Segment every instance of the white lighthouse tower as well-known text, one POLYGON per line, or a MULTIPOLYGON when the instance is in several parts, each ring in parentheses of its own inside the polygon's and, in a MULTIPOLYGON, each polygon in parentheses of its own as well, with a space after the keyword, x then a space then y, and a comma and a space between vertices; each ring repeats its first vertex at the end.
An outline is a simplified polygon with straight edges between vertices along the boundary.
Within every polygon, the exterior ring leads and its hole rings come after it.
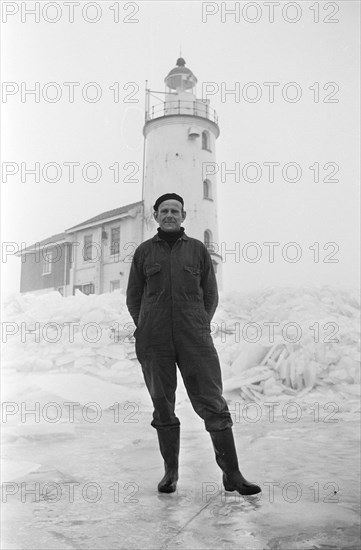
POLYGON ((145 124, 143 130, 145 140, 144 151, 144 174, 142 194, 143 205, 143 240, 150 238, 156 233, 157 225, 153 218, 153 205, 157 197, 168 192, 176 192, 184 198, 187 215, 184 225, 187 234, 205 243, 212 257, 219 285, 221 281, 220 265, 221 257, 218 252, 217 194, 215 176, 205 176, 207 169, 206 163, 215 163, 216 138, 220 135, 216 112, 209 105, 209 100, 197 99, 195 93, 197 79, 190 69, 185 67, 186 61, 180 57, 165 79, 166 92, 146 91, 146 103, 145 124))

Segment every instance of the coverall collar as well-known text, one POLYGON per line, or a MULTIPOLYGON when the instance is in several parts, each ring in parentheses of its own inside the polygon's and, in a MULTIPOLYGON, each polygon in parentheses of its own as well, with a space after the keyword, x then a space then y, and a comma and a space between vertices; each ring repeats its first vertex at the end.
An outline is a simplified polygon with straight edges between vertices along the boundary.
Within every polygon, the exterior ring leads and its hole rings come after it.
MULTIPOLYGON (((164 240, 160 238, 158 232, 152 239, 153 242, 163 241, 164 240)), ((187 240, 188 240, 188 236, 184 233, 183 234, 180 238, 180 239, 187 240)))

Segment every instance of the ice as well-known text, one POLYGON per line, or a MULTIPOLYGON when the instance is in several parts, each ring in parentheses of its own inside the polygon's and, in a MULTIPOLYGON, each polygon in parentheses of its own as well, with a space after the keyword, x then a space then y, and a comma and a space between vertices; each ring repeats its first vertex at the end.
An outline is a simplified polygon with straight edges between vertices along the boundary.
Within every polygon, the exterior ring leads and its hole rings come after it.
POLYGON ((128 401, 137 400, 139 403, 141 396, 141 391, 127 387, 127 388, 101 380, 92 376, 82 374, 66 373, 53 373, 34 377, 34 383, 44 390, 67 400, 85 405, 94 403, 102 409, 106 409, 121 401, 128 400, 128 401))
POLYGON ((2 479, 8 482, 15 480, 24 476, 36 470, 40 467, 40 464, 35 463, 31 462, 11 460, 2 459, 1 464, 2 475, 2 479))
POLYGON ((241 346, 239 346, 240 352, 231 364, 233 372, 240 372, 256 365, 259 365, 264 358, 270 346, 266 347, 257 343, 254 344, 250 343, 245 343, 241 346))
POLYGON ((15 440, 19 438, 26 438, 30 440, 35 440, 56 436, 71 436, 75 434, 75 429, 74 425, 67 422, 49 422, 40 416, 39 421, 28 418, 27 417, 26 422, 20 423, 14 427, 9 427, 9 433, 4 433, 4 436, 9 438, 11 440, 15 440))
MULTIPOLYGON (((228 293, 223 294, 215 319, 214 341, 218 348, 227 377, 227 367, 230 367, 233 376, 242 371, 247 370, 256 374, 255 368, 261 366, 268 368, 275 381, 259 379, 257 390, 264 394, 269 393, 303 394, 319 387, 327 385, 334 388, 337 393, 341 384, 344 392, 352 392, 351 385, 359 383, 360 370, 359 317, 359 303, 356 293, 328 287, 314 288, 275 288, 252 294, 228 293)), ((256 399, 254 383, 252 388, 241 378, 243 385, 238 392, 243 398, 256 399)))
POLYGON ((79 292, 67 299, 54 292, 40 296, 13 294, 6 299, 2 324, 10 323, 3 345, 2 383, 7 415, 3 427, 5 465, 3 472, 3 512, 4 548, 56 548, 184 549, 252 549, 309 550, 313 548, 359 548, 359 506, 357 458, 360 407, 359 304, 352 292, 327 287, 270 289, 248 294, 223 292, 212 326, 212 335, 221 360, 225 396, 230 404, 241 472, 249 479, 262 485, 262 498, 253 500, 222 491, 220 471, 215 462, 211 442, 201 419, 195 414, 179 376, 176 407, 181 423, 180 482, 174 495, 158 495, 156 487, 164 469, 155 432, 150 426, 152 406, 135 353, 132 322, 122 292, 87 297, 79 292), (46 487, 50 485, 60 490, 61 498, 52 501, 47 495, 23 497, 22 488, 46 487), (293 331, 286 339, 283 332, 287 323, 296 323, 302 332, 300 339, 292 343, 293 331), (69 421, 67 403, 77 404, 74 421, 69 421), (61 419, 52 423, 53 403, 60 407, 61 419), (38 335, 21 332, 21 322, 29 329, 41 328, 38 335), (22 414, 22 404, 30 411, 40 411, 38 416, 22 414), (275 405, 272 421, 266 403, 275 405), (270 339, 269 323, 277 323, 270 339), (253 342, 255 325, 262 329, 253 342), (101 419, 92 422, 98 406, 101 419), (95 502, 90 498, 98 491, 101 498, 95 502), (300 499, 293 503, 295 486, 300 499), (74 498, 69 497, 69 487, 73 484, 74 498), (254 328, 242 333, 250 322, 254 328), (294 420, 295 409, 301 417, 294 420), (269 493, 274 482, 274 496, 269 493), (89 493, 83 491, 92 483, 89 493))
MULTIPOLYGON (((192 424, 187 414, 181 433, 180 476, 177 492, 171 495, 159 495, 155 489, 164 469, 155 434, 148 425, 136 424, 125 434, 126 424, 115 424, 110 416, 105 424, 76 424, 77 439, 63 443, 51 440, 35 447, 24 441, 17 444, 17 452, 27 452, 32 471, 15 471, 6 481, 16 480, 16 485, 5 483, 9 491, 15 487, 18 492, 3 502, 3 528, 6 533, 16 533, 17 548, 59 548, 58 540, 67 540, 69 548, 180 549, 266 549, 295 550, 317 548, 358 548, 359 530, 358 486, 353 453, 357 429, 355 422, 335 424, 313 423, 306 416, 296 425, 277 417, 274 423, 235 423, 234 432, 242 472, 250 479, 262 484, 262 498, 244 498, 234 493, 224 493, 221 489, 221 475, 215 463, 210 438, 201 424, 192 424), (29 495, 26 501, 21 501, 22 484, 32 492, 37 482, 41 496, 45 486, 53 485, 59 492, 59 499, 53 500, 29 495), (87 484, 94 488, 85 492, 87 484)), ((4 534, 4 542, 10 534, 4 534)))
MULTIPOLYGON (((258 401, 261 395, 301 395, 328 387, 344 395, 356 393, 352 386, 360 383, 359 306, 356 293, 324 286, 317 288, 274 288, 248 294, 221 292, 219 306, 212 323, 212 335, 221 360, 226 391, 238 392, 239 398, 258 401)), ((79 291, 73 296, 64 299, 55 291, 40 296, 13 294, 5 300, 4 320, 11 324, 4 349, 3 368, 14 369, 20 372, 42 372, 92 374, 109 382, 139 384, 140 367, 129 368, 129 361, 137 366, 132 335, 134 326, 125 304, 124 292, 86 296, 79 291), (21 326, 36 332, 23 334, 21 326)), ((86 387, 91 394, 98 395, 97 389, 90 390, 90 386, 96 386, 96 380, 88 378, 86 387)), ((63 394, 67 385, 62 382, 63 394)), ((113 388, 110 395, 117 393, 113 388)))

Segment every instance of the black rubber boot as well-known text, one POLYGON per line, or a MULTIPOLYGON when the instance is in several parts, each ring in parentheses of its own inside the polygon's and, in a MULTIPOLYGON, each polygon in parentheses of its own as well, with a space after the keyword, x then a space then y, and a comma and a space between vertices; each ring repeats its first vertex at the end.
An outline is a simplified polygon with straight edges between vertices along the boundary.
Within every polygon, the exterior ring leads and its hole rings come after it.
POLYGON ((238 463, 232 429, 228 427, 227 429, 210 433, 215 453, 217 463, 223 472, 223 483, 226 491, 237 491, 242 495, 253 495, 261 492, 261 488, 258 486, 247 481, 242 475, 239 470, 238 463))
POLYGON ((175 492, 178 478, 178 462, 180 442, 180 427, 167 430, 157 430, 160 451, 164 460, 165 474, 164 476, 158 485, 158 491, 164 493, 170 493, 175 492))

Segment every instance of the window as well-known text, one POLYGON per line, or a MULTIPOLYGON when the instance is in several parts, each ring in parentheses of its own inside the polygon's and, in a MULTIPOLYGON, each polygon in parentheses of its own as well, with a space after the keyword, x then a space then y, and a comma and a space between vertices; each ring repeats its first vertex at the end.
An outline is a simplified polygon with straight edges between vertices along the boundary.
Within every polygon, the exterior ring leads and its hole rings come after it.
POLYGON ((114 281, 110 281, 110 292, 112 292, 116 290, 120 289, 120 280, 112 280, 114 281))
POLYGON ((211 251, 213 250, 212 238, 212 234, 210 230, 205 230, 204 233, 204 243, 208 250, 211 251))
POLYGON ((202 134, 202 149, 204 149, 210 151, 210 139, 209 132, 207 131, 203 131, 202 134))
POLYGON ((92 283, 87 284, 83 285, 82 289, 81 289, 84 294, 88 295, 90 294, 94 294, 95 290, 94 288, 94 284, 92 283))
POLYGON ((46 252, 45 256, 43 253, 43 258, 42 273, 43 275, 50 274, 51 272, 51 264, 53 257, 53 253, 51 252, 46 252))
POLYGON ((90 261, 93 259, 92 254, 92 235, 85 235, 84 237, 83 256, 84 261, 90 261))
POLYGON ((211 184, 210 180, 207 179, 203 181, 203 198, 210 199, 210 200, 212 199, 211 188, 211 184))
POLYGON ((110 250, 110 255, 119 254, 120 250, 120 226, 111 228, 111 235, 110 250))
POLYGON ((96 293, 95 292, 95 288, 93 283, 89 283, 87 284, 74 286, 73 294, 75 294, 75 291, 78 290, 87 295, 96 293))
POLYGON ((210 230, 205 230, 204 233, 204 243, 206 246, 210 244, 211 240, 211 234, 210 230))

